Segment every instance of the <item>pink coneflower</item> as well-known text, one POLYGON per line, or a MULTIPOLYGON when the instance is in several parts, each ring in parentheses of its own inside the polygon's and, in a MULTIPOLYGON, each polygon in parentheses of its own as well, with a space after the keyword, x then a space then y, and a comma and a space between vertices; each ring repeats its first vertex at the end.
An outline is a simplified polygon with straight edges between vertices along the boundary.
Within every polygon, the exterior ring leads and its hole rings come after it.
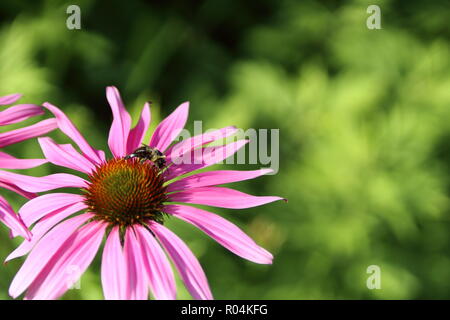
POLYGON ((48 103, 43 104, 56 118, 60 129, 75 142, 81 151, 81 155, 70 144, 59 145, 49 138, 40 138, 39 142, 46 158, 51 163, 81 172, 85 177, 62 173, 38 178, 3 172, 4 178, 8 179, 29 192, 41 192, 62 188, 75 188, 83 193, 49 193, 28 201, 19 211, 27 227, 34 224, 32 240, 23 242, 6 260, 12 259, 30 253, 12 282, 9 292, 14 299, 26 291, 25 299, 54 299, 62 296, 77 279, 71 271, 78 270, 80 276, 93 260, 106 234, 106 241, 102 254, 101 277, 105 299, 148 299, 149 289, 155 299, 176 299, 176 289, 173 272, 166 253, 172 260, 191 295, 197 299, 213 299, 205 274, 196 258, 183 241, 162 224, 168 214, 195 225, 230 251, 255 263, 270 264, 273 257, 234 225, 217 215, 195 207, 176 203, 180 202, 236 209, 254 207, 281 199, 269 196, 257 197, 217 185, 249 179, 265 174, 270 170, 242 171, 221 171, 203 172, 179 179, 175 178, 216 163, 232 155, 248 141, 239 141, 218 147, 203 147, 209 143, 234 133, 236 129, 229 127, 187 139, 169 147, 185 125, 188 115, 188 103, 184 103, 158 125, 149 143, 150 147, 165 153, 168 170, 159 168, 151 161, 125 157, 140 147, 150 121, 150 106, 145 103, 139 122, 131 130, 131 120, 115 87, 108 87, 106 93, 114 117, 109 134, 108 142, 113 158, 106 161, 104 152, 92 148, 62 111, 48 103), (191 163, 173 164, 173 154, 181 155, 201 147, 201 158, 191 163))
MULTIPOLYGON (((50 131, 56 129, 57 125, 55 119, 48 119, 27 127, 0 133, 0 148, 4 147, 29 139, 46 134, 50 131)), ((44 114, 42 107, 31 104, 19 104, 11 107, 0 112, 0 127, 20 122, 32 117, 44 114)), ((0 221, 9 227, 12 231, 29 239, 30 233, 5 199, 0 195, 0 221)), ((0 168, 5 169, 23 169, 35 167, 47 162, 45 159, 17 159, 6 153, 0 151, 0 168)), ((8 189, 20 194, 29 199, 33 198, 35 195, 19 188, 7 180, 0 178, 0 188, 8 189)), ((21 96, 19 93, 6 96, 0 97, 0 106, 9 105, 15 103, 21 96)))

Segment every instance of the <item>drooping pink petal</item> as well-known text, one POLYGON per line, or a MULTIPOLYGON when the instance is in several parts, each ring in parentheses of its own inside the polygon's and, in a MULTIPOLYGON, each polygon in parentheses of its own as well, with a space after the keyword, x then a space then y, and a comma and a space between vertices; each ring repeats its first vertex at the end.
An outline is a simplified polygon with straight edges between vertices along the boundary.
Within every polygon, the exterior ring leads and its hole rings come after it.
POLYGON ((59 129, 75 142, 81 150, 85 156, 95 164, 101 164, 102 160, 99 155, 99 152, 92 147, 88 143, 76 127, 66 115, 58 108, 49 103, 44 103, 43 106, 53 113, 56 119, 59 129))
POLYGON ((127 151, 127 143, 131 125, 131 118, 125 107, 123 103, 119 92, 117 88, 112 86, 108 86, 106 90, 107 99, 111 107, 113 115, 113 121, 110 130, 109 134, 108 143, 110 149, 114 156, 118 158, 125 156, 127 151))
POLYGON ((140 146, 149 127, 151 118, 150 107, 150 103, 145 103, 145 104, 142 110, 140 118, 136 126, 131 130, 128 138, 127 149, 127 154, 130 154, 140 146))
POLYGON ((7 153, 3 152, 0 151, 0 159, 12 159, 10 160, 18 159, 16 158, 11 155, 7 153))
POLYGON ((35 198, 31 200, 26 203, 19 209, 19 213, 24 221, 25 225, 29 226, 41 218, 53 212, 73 204, 84 201, 84 197, 82 195, 66 193, 50 193, 35 198))
POLYGON ((14 232, 26 238, 26 241, 31 239, 31 235, 30 231, 26 227, 18 215, 16 215, 13 209, 5 199, 0 195, 0 221, 2 222, 14 232))
POLYGON ((9 108, 5 110, 0 112, 0 126, 3 126, 23 121, 31 117, 40 115, 45 114, 41 107, 36 105, 30 104, 21 104, 9 108))
POLYGON ((239 228, 225 219, 215 214, 194 207, 179 205, 166 205, 163 212, 169 213, 199 228, 226 248, 237 255, 253 262, 263 264, 271 264, 273 257, 268 251, 258 245, 239 228))
POLYGON ((180 158, 187 153, 194 149, 212 142, 231 136, 237 132, 237 128, 233 126, 227 127, 202 134, 194 136, 175 144, 167 149, 165 153, 167 162, 172 162, 172 159, 180 158))
POLYGON ((188 116, 189 108, 189 104, 190 103, 186 102, 182 104, 166 118, 159 124, 152 136, 149 146, 157 149, 163 153, 180 133, 184 127, 186 123, 188 116))
POLYGON ((64 145, 59 145, 55 143, 52 139, 47 137, 39 138, 38 137, 38 141, 45 156, 47 160, 54 164, 79 171, 84 173, 89 174, 95 169, 95 165, 89 160, 80 154, 74 149, 72 145, 68 144, 64 145))
POLYGON ((167 173, 167 180, 170 180, 181 175, 213 165, 231 156, 248 143, 248 140, 238 140, 240 141, 233 142, 223 146, 209 147, 194 150, 181 158, 178 159, 178 163, 171 165, 169 170, 167 173))
POLYGON ((160 224, 151 222, 150 227, 166 250, 171 257, 180 275, 188 290, 195 299, 209 300, 213 299, 213 297, 209 287, 207 279, 201 266, 197 259, 191 251, 181 239, 168 229, 160 224))
POLYGON ((235 190, 223 187, 202 187, 183 191, 170 194, 169 197, 170 201, 177 202, 181 202, 227 208, 234 209, 241 209, 259 206, 265 204, 279 200, 284 200, 283 198, 274 196, 254 196, 235 190))
POLYGON ((45 235, 38 243, 31 252, 17 273, 12 282, 9 289, 9 293, 11 297, 16 298, 24 292, 33 282, 39 275, 62 245, 65 244, 66 240, 72 236, 76 229, 92 217, 92 214, 82 214, 61 223, 45 235))
POLYGON ((29 139, 37 137, 45 134, 57 128, 57 124, 55 119, 46 119, 30 126, 18 129, 13 130, 0 134, 0 148, 29 139))
POLYGON ((12 94, 8 95, 5 96, 1 97, 0 98, 0 106, 12 104, 13 103, 20 99, 22 95, 20 94, 12 94))
POLYGON ((6 262, 16 258, 27 254, 39 241, 48 231, 60 222, 71 215, 84 209, 87 209, 87 205, 81 202, 79 202, 72 205, 63 208, 53 212, 40 220, 40 221, 36 223, 32 230, 33 236, 31 240, 24 240, 19 247, 9 254, 5 261, 6 262))
POLYGON ((106 241, 103 252, 101 270, 102 285, 105 299, 110 300, 123 300, 127 299, 128 294, 128 279, 126 271, 125 258, 120 240, 118 227, 114 227, 111 231, 106 241))
POLYGON ((143 261, 141 245, 136 238, 133 229, 127 228, 125 236, 124 251, 125 263, 126 271, 125 275, 128 281, 127 295, 127 299, 132 300, 148 300, 148 280, 143 261))
POLYGON ((0 152, 0 168, 5 169, 27 169, 36 167, 48 162, 46 159, 18 159, 3 152, 0 152))
POLYGON ((21 189, 14 185, 7 182, 3 181, 0 180, 0 188, 3 188, 14 192, 28 199, 32 199, 38 196, 36 195, 38 194, 27 192, 21 189))
POLYGON ((87 181, 77 176, 69 174, 61 173, 40 177, 36 177, 24 175, 19 174, 0 170, 0 181, 7 181, 28 192, 43 192, 60 188, 82 188, 87 186, 87 181))
POLYGON ((151 290, 155 298, 161 300, 172 300, 176 299, 176 287, 175 280, 172 268, 163 250, 152 234, 142 226, 138 225, 134 227, 136 232, 136 236, 141 246, 141 252, 149 281, 151 290))
POLYGON ((208 186, 211 186, 224 184, 246 180, 255 178, 273 171, 270 169, 259 169, 261 170, 247 171, 236 171, 230 170, 212 171, 204 172, 189 176, 174 182, 169 185, 167 191, 169 192, 208 186))
POLYGON ((52 259, 31 284, 26 293, 25 299, 30 300, 52 300, 60 297, 76 283, 87 268, 91 263, 97 253, 103 238, 107 224, 97 221, 93 221, 83 226, 74 232, 68 240, 64 242, 57 252, 53 255, 52 259))

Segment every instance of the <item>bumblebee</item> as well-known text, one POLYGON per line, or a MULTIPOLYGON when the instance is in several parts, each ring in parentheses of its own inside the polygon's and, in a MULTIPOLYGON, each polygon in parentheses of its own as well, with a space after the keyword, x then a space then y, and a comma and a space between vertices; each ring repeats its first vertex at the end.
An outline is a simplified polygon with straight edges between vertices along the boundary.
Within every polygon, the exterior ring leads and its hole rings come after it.
POLYGON ((156 149, 152 148, 147 145, 143 144, 143 146, 138 148, 132 153, 126 156, 124 159, 129 159, 136 158, 141 159, 141 161, 149 160, 149 161, 153 162, 155 166, 159 169, 162 169, 166 167, 166 159, 165 161, 166 156, 163 153, 156 149))

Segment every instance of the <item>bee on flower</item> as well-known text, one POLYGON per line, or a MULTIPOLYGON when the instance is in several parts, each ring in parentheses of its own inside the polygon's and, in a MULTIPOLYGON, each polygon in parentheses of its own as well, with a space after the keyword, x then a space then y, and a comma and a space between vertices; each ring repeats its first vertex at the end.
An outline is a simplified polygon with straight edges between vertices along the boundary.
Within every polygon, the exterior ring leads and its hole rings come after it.
POLYGON ((59 173, 43 177, 33 177, 7 172, 0 172, 0 179, 6 179, 26 191, 34 193, 49 192, 30 200, 21 207, 19 212, 26 226, 32 228, 32 241, 25 241, 8 256, 6 260, 28 255, 12 282, 8 293, 15 299, 25 292, 25 299, 57 299, 69 289, 68 283, 77 281, 66 269, 75 266, 83 273, 91 263, 105 238, 101 267, 101 280, 105 299, 148 299, 150 291, 155 299, 176 299, 176 288, 174 275, 169 259, 170 258, 191 295, 196 299, 213 299, 206 275, 197 259, 185 243, 163 224, 167 216, 173 216, 197 227, 230 251, 243 258, 261 264, 271 264, 273 257, 236 226, 217 214, 195 207, 189 204, 236 209, 255 207, 282 199, 274 196, 254 196, 219 185, 255 178, 268 173, 269 169, 249 171, 218 170, 187 175, 221 161, 232 155, 249 141, 242 140, 213 148, 207 144, 237 132, 233 126, 187 139, 172 145, 187 121, 189 104, 183 103, 158 125, 149 142, 143 140, 150 123, 150 105, 145 103, 136 127, 131 128, 131 119, 116 87, 107 87, 106 94, 114 117, 109 133, 108 143, 112 156, 107 158, 104 152, 92 147, 66 115, 57 107, 49 103, 43 104, 55 117, 60 130, 74 142, 80 151, 71 145, 61 145, 47 136, 38 139, 46 160, 52 164, 73 170, 75 174, 59 173), (175 148, 189 154, 195 149, 201 148, 202 160, 188 163, 174 163, 171 152, 175 148), (55 192, 60 188, 72 188, 74 192, 55 192), (161 174, 161 169, 167 165, 170 169, 161 174))

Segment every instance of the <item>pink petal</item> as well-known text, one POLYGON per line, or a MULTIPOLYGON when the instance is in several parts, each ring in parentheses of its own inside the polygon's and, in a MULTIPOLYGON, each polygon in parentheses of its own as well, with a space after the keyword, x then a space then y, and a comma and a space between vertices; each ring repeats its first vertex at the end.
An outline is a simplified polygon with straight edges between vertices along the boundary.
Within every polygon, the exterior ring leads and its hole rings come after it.
POLYGON ((16 158, 7 153, 3 152, 0 151, 0 160, 6 159, 5 160, 11 159, 12 160, 16 159, 16 158))
POLYGON ((167 190, 169 192, 208 186, 218 185, 251 179, 264 175, 273 171, 270 169, 259 169, 261 170, 247 171, 234 171, 230 170, 214 171, 204 172, 193 175, 179 180, 174 182, 169 185, 167 190))
POLYGON ((10 131, 0 134, 0 148, 29 139, 37 137, 45 134, 57 128, 57 124, 55 119, 47 119, 30 126, 10 131))
POLYGON ((28 288, 25 299, 42 300, 52 300, 60 297, 76 283, 87 268, 91 263, 98 251, 104 235, 106 224, 99 222, 90 222, 73 233, 69 239, 65 241, 50 261, 39 275, 28 288))
POLYGON ((102 150, 94 150, 99 158, 100 158, 101 163, 107 162, 106 161, 105 152, 102 150))
POLYGON ((168 162, 172 162, 172 159, 176 159, 181 157, 192 150, 198 147, 218 140, 223 139, 236 133, 238 128, 231 126, 221 129, 191 137, 176 144, 168 148, 166 152, 165 152, 168 162))
POLYGON ((271 264, 273 257, 270 253, 263 248, 259 246, 239 228, 225 219, 217 215, 194 207, 179 205, 169 205, 164 207, 164 212, 169 213, 199 228, 226 248, 237 255, 253 262, 263 264, 271 264))
POLYGON ((108 144, 111 151, 115 157, 119 158, 125 156, 127 151, 127 143, 131 125, 131 118, 125 108, 121 98, 119 92, 116 87, 110 86, 106 90, 107 99, 111 107, 113 115, 113 120, 111 128, 109 134, 108 144))
POLYGON ((192 296, 196 299, 208 300, 213 299, 213 297, 209 287, 207 279, 197 259, 184 242, 171 231, 160 224, 151 222, 150 227, 166 250, 171 257, 182 279, 192 296))
POLYGON ((128 138, 127 149, 127 154, 130 154, 140 146, 149 127, 151 118, 150 107, 149 103, 145 103, 145 104, 142 110, 140 118, 136 126, 131 130, 128 138))
POLYGON ((114 227, 107 238, 102 257, 101 272, 102 285, 105 299, 110 300, 123 300, 127 299, 127 292, 128 284, 126 270, 125 259, 119 236, 119 231, 118 227, 114 227))
POLYGON ((84 198, 82 195, 65 193, 53 193, 47 194, 34 198, 26 203, 19 209, 19 213, 24 221, 25 225, 29 226, 41 218, 53 212, 63 208, 67 206, 72 205, 78 202, 84 202, 84 198))
POLYGON ((155 298, 161 300, 172 300, 176 299, 176 286, 173 271, 165 253, 154 237, 148 230, 139 225, 134 227, 135 229, 137 238, 141 245, 142 255, 147 274, 152 292, 155 298))
MULTIPOLYGON (((169 180, 184 174, 197 170, 202 169, 217 163, 233 155, 246 144, 250 141, 247 140, 240 140, 223 146, 211 147, 207 147, 202 149, 198 149, 193 151, 188 154, 190 158, 186 160, 188 163, 173 164, 175 165, 170 166, 167 175, 167 180, 169 180)), ((181 161, 186 158, 180 158, 179 160, 181 161)))
POLYGON ((20 99, 22 95, 20 94, 11 94, 6 96, 0 97, 0 106, 4 105, 8 105, 13 103, 20 99))
POLYGON ((89 174, 95 169, 95 165, 91 161, 80 154, 74 149, 72 145, 68 144, 64 145, 59 145, 55 143, 52 139, 47 137, 37 139, 45 156, 51 163, 68 168, 79 171, 84 173, 89 174))
POLYGON ((77 212, 88 208, 84 203, 79 202, 64 208, 51 213, 36 223, 32 230, 33 235, 32 239, 28 241, 26 240, 22 242, 20 246, 16 248, 13 252, 9 254, 5 261, 6 262, 16 258, 27 254, 39 241, 47 232, 61 221, 77 212))
POLYGON ((136 238, 134 232, 131 228, 127 228, 125 236, 124 252, 126 271, 125 276, 127 276, 128 283, 127 294, 127 299, 136 300, 148 300, 148 279, 145 271, 145 267, 143 262, 142 251, 140 244, 136 238))
POLYGON ((21 104, 9 108, 5 110, 0 112, 0 126, 3 126, 23 121, 31 117, 40 115, 45 114, 41 107, 36 105, 30 104, 21 104))
POLYGON ((162 152, 166 150, 172 142, 180 133, 184 127, 186 123, 188 116, 189 108, 189 104, 190 103, 186 102, 182 104, 173 112, 166 118, 161 122, 155 130, 151 139, 150 146, 157 149, 162 152))
POLYGON ((48 162, 46 159, 18 159, 8 155, 6 153, 0 152, 0 168, 7 169, 24 169, 33 168, 41 165, 48 162))
POLYGON ((22 221, 18 215, 16 215, 14 211, 7 201, 0 195, 0 221, 2 222, 15 233, 20 235, 24 237, 28 240, 32 239, 31 238, 31 234, 22 221))
POLYGON ((50 175, 41 177, 36 177, 24 175, 3 171, 0 170, 0 181, 8 181, 13 184, 25 191, 32 192, 42 192, 56 189, 61 188, 83 188, 87 186, 87 181, 77 176, 63 173, 50 175))
POLYGON ((54 228, 43 237, 31 252, 14 278, 9 289, 9 295, 15 298, 22 294, 33 282, 39 275, 41 271, 45 268, 54 255, 58 250, 75 231, 82 224, 92 217, 92 214, 83 214, 63 222, 54 228))
POLYGON ((77 144, 85 156, 89 158, 93 163, 97 164, 101 164, 101 159, 99 155, 98 151, 91 147, 89 144, 80 133, 79 131, 66 115, 58 108, 54 106, 49 103, 44 103, 43 106, 53 113, 56 119, 59 129, 63 132, 77 144))
POLYGON ((284 200, 283 198, 272 196, 255 196, 231 189, 222 187, 202 187, 200 188, 192 189, 170 194, 170 201, 177 202, 182 202, 227 208, 236 209, 240 209, 254 207, 258 206, 279 200, 284 200))
POLYGON ((0 188, 3 188, 14 192, 28 199, 32 199, 36 197, 37 195, 34 193, 27 192, 21 189, 16 186, 6 182, 0 180, 0 188))

